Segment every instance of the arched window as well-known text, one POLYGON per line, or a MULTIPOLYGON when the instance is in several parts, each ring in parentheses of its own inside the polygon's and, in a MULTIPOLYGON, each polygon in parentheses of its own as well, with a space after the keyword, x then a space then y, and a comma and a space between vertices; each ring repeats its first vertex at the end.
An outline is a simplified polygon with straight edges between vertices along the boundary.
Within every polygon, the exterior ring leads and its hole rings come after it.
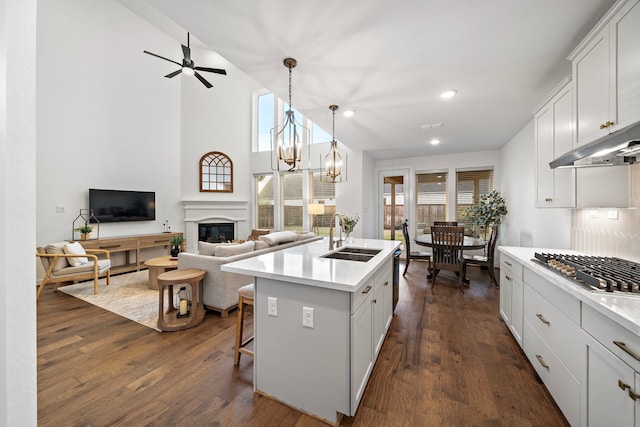
POLYGON ((215 151, 207 153, 200 158, 200 192, 233 192, 233 165, 231 159, 224 153, 215 151))

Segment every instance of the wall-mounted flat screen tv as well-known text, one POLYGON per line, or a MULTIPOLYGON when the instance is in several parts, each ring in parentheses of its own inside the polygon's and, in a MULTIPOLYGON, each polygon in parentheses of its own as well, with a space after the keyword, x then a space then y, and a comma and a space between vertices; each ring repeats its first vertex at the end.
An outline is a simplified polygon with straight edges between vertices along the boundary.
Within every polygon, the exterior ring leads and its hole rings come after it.
POLYGON ((89 189, 89 206, 93 213, 100 223, 134 221, 146 221, 155 220, 155 192, 94 189, 89 189))

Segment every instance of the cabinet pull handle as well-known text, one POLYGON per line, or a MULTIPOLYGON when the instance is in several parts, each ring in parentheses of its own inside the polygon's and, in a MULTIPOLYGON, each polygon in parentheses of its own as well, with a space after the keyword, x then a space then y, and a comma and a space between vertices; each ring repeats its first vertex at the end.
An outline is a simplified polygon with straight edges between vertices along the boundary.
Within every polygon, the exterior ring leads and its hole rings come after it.
POLYGON ((372 288, 370 287, 372 286, 367 286, 363 292, 362 290, 362 294, 368 294, 372 288))
POLYGON ((504 263, 509 266, 512 266, 512 263, 508 262, 510 261, 505 260, 504 263))
POLYGON ((545 202, 551 202, 554 200, 551 198, 545 198, 545 202))
POLYGON ((388 281, 385 281, 383 285, 384 286, 388 286, 388 281))
POLYGON ((628 393, 630 398, 635 401, 640 397, 640 395, 635 393, 630 389, 629 389, 628 393))
POLYGON ((604 124, 604 123, 600 125, 600 129, 603 129, 607 127, 606 124, 604 124))
POLYGON ((536 355, 536 359, 537 358, 539 362, 544 368, 549 369, 549 367, 544 361, 541 355, 536 355))
POLYGON ((628 389, 626 388, 630 389, 630 385, 629 385, 625 383, 621 380, 618 380, 618 387, 623 390, 628 389))
POLYGON ((541 314, 536 314, 536 317, 543 323, 548 325, 551 323, 541 314))
POLYGON ((609 127, 615 124, 615 123, 611 121, 609 121, 605 122, 606 123, 600 125, 600 129, 608 128, 609 127))
POLYGON ((509 275, 505 275, 505 279, 509 280, 510 282, 512 279, 509 275))
POLYGON ((378 300, 374 299, 371 301, 375 304, 378 302, 376 301, 378 300))
POLYGON ((636 360, 640 361, 640 356, 634 352, 627 348, 626 344, 623 342, 614 340, 613 343, 636 360))

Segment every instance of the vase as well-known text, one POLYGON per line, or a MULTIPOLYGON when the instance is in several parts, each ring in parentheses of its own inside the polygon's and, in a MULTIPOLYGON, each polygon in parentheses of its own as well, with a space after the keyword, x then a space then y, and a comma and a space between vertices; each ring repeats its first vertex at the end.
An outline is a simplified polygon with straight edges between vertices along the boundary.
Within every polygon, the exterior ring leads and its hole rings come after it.
POLYGON ((351 235, 351 231, 345 231, 345 237, 344 242, 348 244, 353 242, 351 235))
POLYGON ((177 257, 180 251, 181 250, 177 247, 175 247, 170 250, 171 257, 177 257))
POLYGON ((81 235, 80 236, 82 241, 89 240, 89 238, 90 234, 88 233, 81 233, 81 235))

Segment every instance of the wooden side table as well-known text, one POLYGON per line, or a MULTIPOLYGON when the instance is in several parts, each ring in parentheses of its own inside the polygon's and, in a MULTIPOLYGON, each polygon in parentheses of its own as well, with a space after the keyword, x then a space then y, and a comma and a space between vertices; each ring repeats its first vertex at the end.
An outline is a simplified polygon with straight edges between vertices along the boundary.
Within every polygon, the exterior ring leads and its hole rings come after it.
POLYGON ((198 269, 183 269, 181 270, 174 270, 163 273, 158 276, 159 306, 157 326, 161 331, 175 331, 190 328, 199 324, 203 321, 205 315, 205 311, 203 303, 203 281, 206 271, 198 269), (191 305, 189 313, 186 317, 178 317, 178 309, 174 304, 174 285, 189 285, 191 289, 191 305), (169 308, 165 313, 164 308, 165 288, 167 291, 168 304, 169 308))
POLYGON ((173 258, 168 255, 149 259, 143 263, 148 269, 149 275, 148 288, 158 290, 158 276, 163 273, 170 270, 174 270, 178 268, 178 263, 177 258, 173 258))

